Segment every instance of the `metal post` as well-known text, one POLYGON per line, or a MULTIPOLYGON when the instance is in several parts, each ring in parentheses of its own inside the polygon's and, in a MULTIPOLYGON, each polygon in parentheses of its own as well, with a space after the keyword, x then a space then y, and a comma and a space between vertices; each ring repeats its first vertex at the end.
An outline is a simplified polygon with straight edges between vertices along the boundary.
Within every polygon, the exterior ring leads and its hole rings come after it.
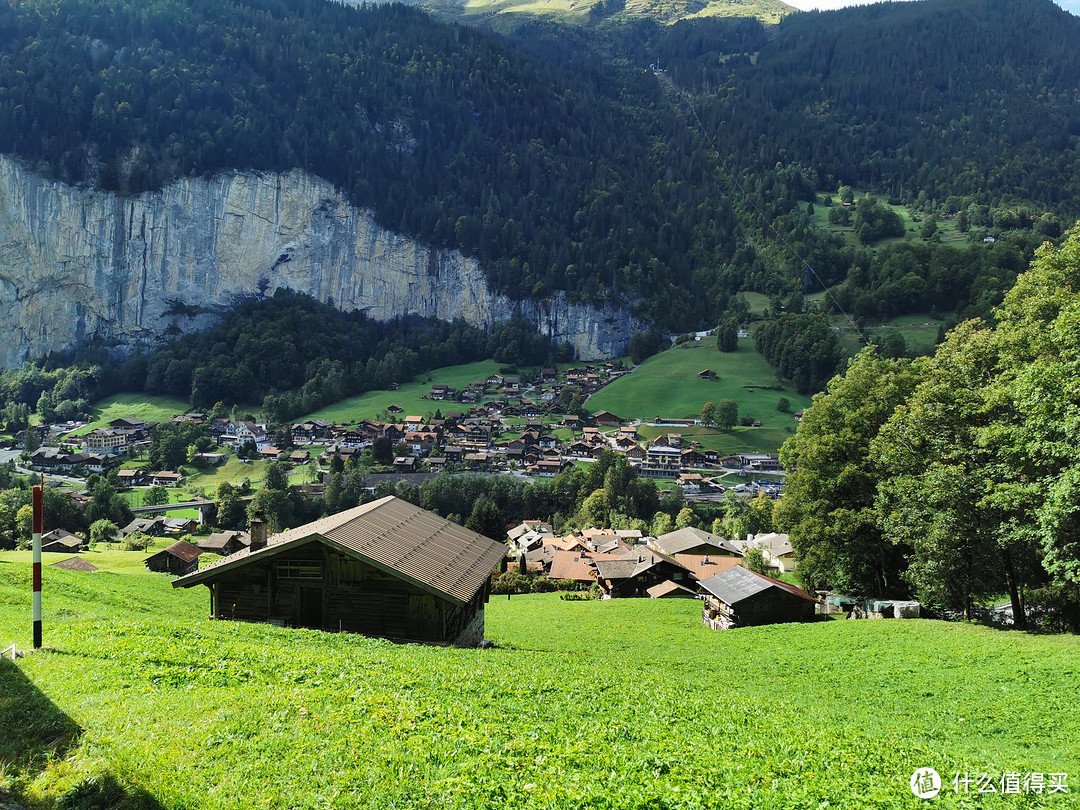
POLYGON ((32 543, 33 555, 33 647, 39 650, 42 646, 42 604, 41 600, 42 580, 41 554, 43 526, 43 486, 35 486, 32 491, 33 525, 32 543))

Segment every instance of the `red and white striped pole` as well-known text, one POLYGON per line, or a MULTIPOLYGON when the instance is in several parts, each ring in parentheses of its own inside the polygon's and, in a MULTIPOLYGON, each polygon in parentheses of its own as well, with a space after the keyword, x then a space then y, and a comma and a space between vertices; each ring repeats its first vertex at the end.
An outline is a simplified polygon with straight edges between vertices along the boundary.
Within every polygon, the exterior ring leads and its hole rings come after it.
POLYGON ((42 646, 42 603, 41 599, 42 581, 42 567, 41 556, 43 525, 43 486, 34 486, 32 492, 33 524, 32 544, 33 554, 33 647, 39 650, 42 646))

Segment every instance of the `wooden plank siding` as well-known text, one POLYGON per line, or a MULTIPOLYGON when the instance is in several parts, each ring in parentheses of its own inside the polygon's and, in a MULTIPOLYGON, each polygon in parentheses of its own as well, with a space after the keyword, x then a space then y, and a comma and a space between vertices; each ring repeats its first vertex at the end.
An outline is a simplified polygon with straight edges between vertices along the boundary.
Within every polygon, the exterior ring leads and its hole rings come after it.
POLYGON ((487 600, 487 588, 481 589, 467 605, 457 606, 367 563, 346 556, 320 543, 314 542, 259 563, 237 569, 208 584, 211 591, 211 611, 214 618, 256 621, 275 621, 290 626, 360 633, 371 636, 434 642, 451 641, 462 632, 487 600))

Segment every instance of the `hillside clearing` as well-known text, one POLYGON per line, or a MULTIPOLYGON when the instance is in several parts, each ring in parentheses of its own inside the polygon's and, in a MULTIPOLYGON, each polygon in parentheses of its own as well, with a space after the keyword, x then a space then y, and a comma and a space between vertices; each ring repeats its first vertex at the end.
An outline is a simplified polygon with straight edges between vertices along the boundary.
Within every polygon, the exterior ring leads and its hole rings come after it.
MULTIPOLYGON (((796 424, 790 413, 780 413, 776 406, 781 397, 788 399, 793 412, 809 406, 810 398, 799 395, 788 385, 778 389, 773 370, 761 355, 754 350, 752 339, 742 339, 736 352, 723 353, 718 350, 714 338, 706 338, 669 349, 644 361, 638 368, 592 395, 586 404, 590 411, 607 410, 623 418, 651 419, 656 416, 687 419, 698 418, 706 401, 736 400, 740 416, 749 415, 761 420, 763 428, 783 430, 796 424), (719 376, 716 380, 699 380, 698 373, 709 368, 719 376)), ((738 448, 744 448, 750 438, 747 434, 738 448)))

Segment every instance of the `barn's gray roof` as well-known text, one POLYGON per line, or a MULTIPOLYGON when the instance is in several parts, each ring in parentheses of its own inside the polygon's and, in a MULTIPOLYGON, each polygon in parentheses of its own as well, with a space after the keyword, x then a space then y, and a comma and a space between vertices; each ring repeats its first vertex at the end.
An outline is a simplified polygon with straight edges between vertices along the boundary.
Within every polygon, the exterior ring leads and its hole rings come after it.
POLYGON ((434 594, 461 604, 467 603, 483 586, 506 552, 506 546, 393 496, 383 498, 270 537, 266 546, 256 550, 243 549, 209 566, 174 581, 174 587, 185 587, 210 581, 231 570, 313 541, 323 542, 344 554, 368 563, 434 594))
POLYGON ((700 587, 729 605, 735 605, 748 598, 769 589, 776 588, 798 597, 812 602, 816 601, 812 596, 793 585, 753 572, 741 566, 736 566, 724 572, 708 578, 700 582, 700 587))

